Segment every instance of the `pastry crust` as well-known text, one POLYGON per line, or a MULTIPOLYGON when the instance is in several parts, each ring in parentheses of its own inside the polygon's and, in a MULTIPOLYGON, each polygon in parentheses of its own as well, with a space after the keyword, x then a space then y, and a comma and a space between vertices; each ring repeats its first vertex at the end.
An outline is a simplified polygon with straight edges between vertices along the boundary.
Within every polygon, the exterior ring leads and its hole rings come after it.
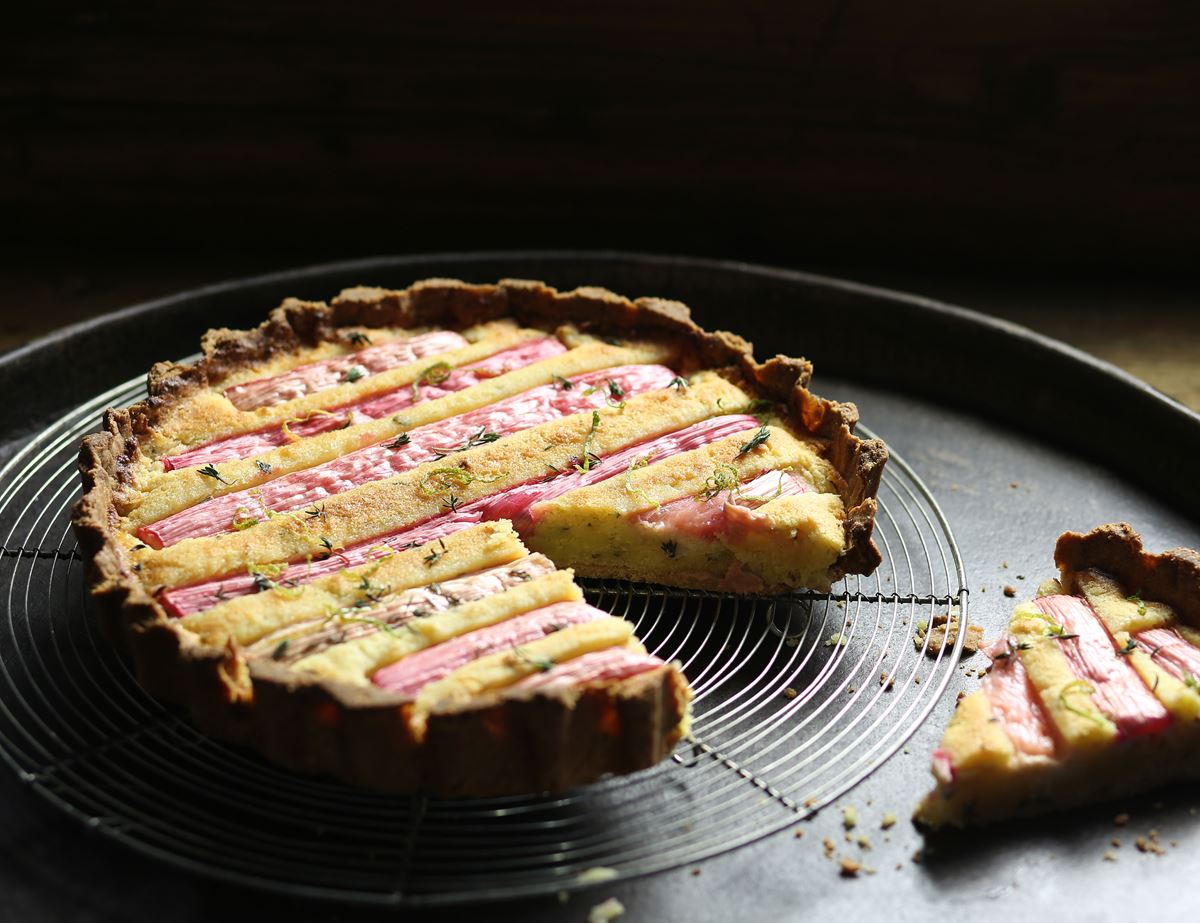
POLYGON ((422 744, 412 738, 411 702, 378 690, 309 677, 268 660, 246 661, 236 647, 204 644, 173 619, 140 581, 119 529, 122 491, 131 487, 141 448, 190 396, 280 356, 342 339, 344 328, 467 327, 511 317, 524 326, 552 329, 569 324, 588 334, 670 338, 683 343, 684 374, 706 367, 789 409, 793 427, 822 441, 842 484, 845 544, 831 576, 871 572, 881 559, 871 540, 877 491, 888 452, 882 442, 855 437, 856 407, 819 398, 806 389, 813 369, 806 360, 781 357, 755 362, 749 344, 732 333, 702 331, 681 303, 650 298, 633 301, 596 287, 561 293, 539 282, 507 280, 488 286, 431 278, 400 291, 353 287, 326 304, 288 299, 257 328, 247 331, 213 330, 203 336, 201 360, 191 365, 158 363, 149 372, 147 399, 126 409, 108 410, 102 432, 85 438, 79 459, 84 492, 72 515, 100 621, 107 636, 133 660, 140 683, 155 696, 186 708, 200 728, 213 736, 254 747, 278 763, 378 788, 460 795, 488 795, 561 788, 652 765, 663 757, 685 731, 690 692, 674 664, 618 681, 592 683, 553 692, 510 693, 473 700, 469 706, 429 714, 422 744))

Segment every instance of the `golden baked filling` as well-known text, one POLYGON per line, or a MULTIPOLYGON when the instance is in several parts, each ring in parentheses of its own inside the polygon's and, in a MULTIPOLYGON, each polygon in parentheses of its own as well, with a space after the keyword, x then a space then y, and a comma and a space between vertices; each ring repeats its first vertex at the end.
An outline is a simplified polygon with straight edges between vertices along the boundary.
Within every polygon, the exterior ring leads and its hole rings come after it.
POLYGON ((690 692, 680 670, 645 651, 629 624, 587 605, 572 573, 735 592, 780 593, 803 587, 826 589, 846 573, 870 573, 880 558, 870 538, 886 448, 855 436, 856 409, 809 393, 810 364, 780 356, 760 364, 737 336, 698 329, 683 305, 652 299, 630 301, 597 288, 560 293, 539 283, 506 281, 492 286, 431 279, 402 291, 351 289, 327 304, 289 300, 255 331, 210 331, 195 366, 160 364, 151 371, 147 401, 106 415, 105 431, 84 441, 81 464, 86 491, 74 519, 105 625, 133 657, 140 680, 156 695, 183 704, 206 732, 250 745, 283 764, 382 788, 473 795, 556 789, 652 765, 686 733, 690 692))
POLYGON ((917 809, 916 819, 927 826, 964 825, 1035 814, 1139 791, 1171 781, 1196 778, 1200 742, 1200 554, 1185 548, 1153 556, 1143 550, 1140 537, 1124 523, 1099 527, 1089 534, 1066 533, 1058 540, 1055 557, 1061 575, 1041 585, 1036 598, 1015 607, 1006 635, 985 648, 993 663, 979 690, 962 699, 932 759, 936 786, 917 809))

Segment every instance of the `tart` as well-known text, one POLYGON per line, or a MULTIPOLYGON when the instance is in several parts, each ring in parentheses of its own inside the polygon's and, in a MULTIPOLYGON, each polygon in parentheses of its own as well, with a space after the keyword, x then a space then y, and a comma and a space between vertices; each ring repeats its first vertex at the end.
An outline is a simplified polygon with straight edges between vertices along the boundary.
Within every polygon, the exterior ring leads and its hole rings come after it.
POLYGON ((980 690, 962 698, 934 755, 932 770, 938 783, 917 809, 916 820, 927 827, 962 826, 1037 814, 1142 791, 1171 781, 1197 779, 1200 765, 1200 554, 1183 548, 1159 554, 1145 552, 1140 536, 1126 523, 1102 526, 1087 534, 1066 533, 1056 542, 1055 559, 1060 576, 1041 585, 1037 598, 1015 607, 1006 635, 985 648, 993 662, 980 690))
POLYGON ((741 593, 825 589, 846 574, 871 572, 880 560, 871 536, 886 448, 855 436, 856 408, 811 394, 809 362, 778 356, 760 364, 736 335, 702 331, 682 304, 655 299, 630 300, 592 287, 561 293, 541 283, 507 280, 491 286, 429 279, 403 291, 351 288, 327 304, 288 300, 254 331, 210 330, 195 365, 159 364, 150 371, 146 401, 106 413, 103 431, 85 439, 80 460, 85 492, 73 517, 105 631, 130 655, 141 683, 157 697, 183 706, 206 733, 252 746, 278 763, 381 789, 477 796, 560 789, 654 764, 686 733, 689 689, 678 667, 647 654, 627 623, 587 606, 573 574, 741 593))

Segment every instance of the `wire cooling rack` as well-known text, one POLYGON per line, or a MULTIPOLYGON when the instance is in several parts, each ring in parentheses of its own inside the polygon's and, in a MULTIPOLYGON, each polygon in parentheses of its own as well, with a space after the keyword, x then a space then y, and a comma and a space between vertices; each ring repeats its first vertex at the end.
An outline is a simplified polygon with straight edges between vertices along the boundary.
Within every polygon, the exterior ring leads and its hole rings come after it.
POLYGON ((875 535, 884 562, 870 578, 848 578, 830 594, 802 593, 780 598, 735 596, 604 581, 583 581, 590 601, 633 622, 649 650, 663 658, 680 660, 695 690, 693 734, 659 767, 560 794, 467 801, 383 795, 283 771, 245 751, 202 737, 184 718, 147 696, 96 629, 68 514, 79 493, 75 463, 80 437, 95 428, 103 408, 131 403, 145 394, 139 379, 116 388, 75 409, 39 434, 0 473, 0 595, 0 753, 29 787, 100 832, 141 851, 202 874, 295 895, 377 904, 453 903, 550 893, 697 862, 779 831, 840 796, 895 752, 934 707, 958 661, 962 640, 935 655, 912 643, 917 623, 956 607, 965 625, 967 602, 963 565, 949 526, 928 490, 904 461, 893 454, 883 481, 875 535))

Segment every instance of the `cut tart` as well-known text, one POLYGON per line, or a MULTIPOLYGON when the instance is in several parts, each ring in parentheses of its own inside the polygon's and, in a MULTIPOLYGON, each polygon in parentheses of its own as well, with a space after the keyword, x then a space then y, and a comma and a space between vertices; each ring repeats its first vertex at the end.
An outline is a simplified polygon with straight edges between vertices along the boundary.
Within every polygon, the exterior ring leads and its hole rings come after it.
POLYGON ((938 783, 917 809, 916 821, 930 827, 967 825, 1035 814, 1136 792, 1173 781, 1200 777, 1200 553, 1182 548, 1156 555, 1144 552, 1140 536, 1123 523, 1103 526, 1087 534, 1066 533, 1056 542, 1055 559, 1061 576, 1042 585, 1036 598, 1015 607, 1006 636, 987 647, 993 662, 981 689, 961 699, 934 757, 932 771, 938 783))
POLYGON ((351 288, 327 304, 288 300, 254 331, 210 331, 197 364, 154 366, 147 401, 106 415, 104 431, 85 440, 80 458, 85 490, 74 520, 103 624, 132 657, 140 681, 158 697, 184 705, 204 731, 253 746, 283 764, 385 789, 475 795, 558 789, 650 765, 665 756, 686 729, 689 689, 678 668, 645 653, 626 623, 586 606, 571 573, 737 592, 774 593, 805 587, 824 589, 847 573, 871 573, 880 557, 870 538, 886 448, 855 436, 856 409, 809 393, 810 364, 781 356, 758 364, 743 339, 697 328, 684 305, 655 299, 631 301, 598 288, 560 293, 540 283, 512 281, 487 286, 431 279, 403 291, 351 288))

